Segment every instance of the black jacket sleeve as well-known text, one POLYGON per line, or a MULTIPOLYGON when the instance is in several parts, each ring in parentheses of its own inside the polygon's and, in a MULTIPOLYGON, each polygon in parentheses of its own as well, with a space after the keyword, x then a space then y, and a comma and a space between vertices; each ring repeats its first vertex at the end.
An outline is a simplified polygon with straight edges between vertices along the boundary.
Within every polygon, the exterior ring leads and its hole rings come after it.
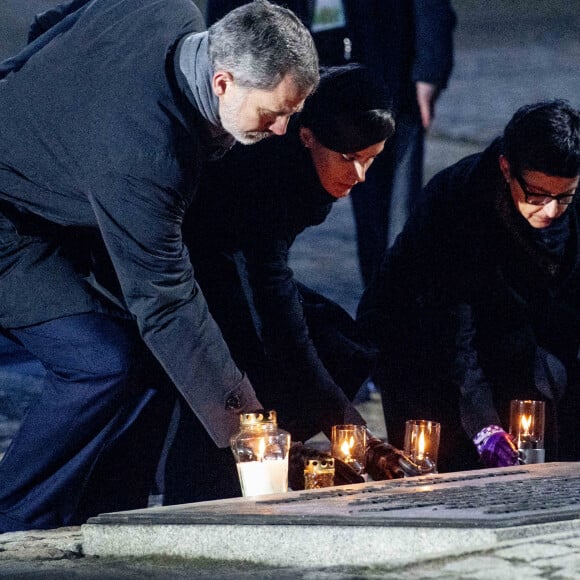
POLYGON ((28 37, 28 45, 15 55, 0 63, 0 80, 7 76, 11 72, 15 72, 24 66, 31 56, 58 36, 66 31, 74 24, 80 13, 80 8, 89 2, 89 0, 72 0, 74 1, 56 7, 53 9, 36 16, 34 21, 31 26, 28 37))
POLYGON ((309 333, 299 290, 288 263, 288 254, 292 239, 276 239, 256 245, 245 251, 247 267, 253 293, 254 303, 260 319, 262 335, 268 359, 280 381, 280 388, 287 391, 289 398, 287 404, 293 408, 293 415, 300 414, 305 423, 309 422, 316 427, 314 433, 321 429, 330 434, 332 424, 349 423, 365 424, 363 420, 341 389, 335 382, 320 359, 309 333))
POLYGON ((412 78, 414 82, 421 81, 431 83, 442 89, 446 87, 453 67, 453 33, 456 22, 456 16, 448 0, 414 0, 415 49, 415 58, 413 63, 412 78))
POLYGON ((91 193, 90 201, 129 310, 135 319, 143 339, 192 408, 218 446, 225 447, 239 424, 239 413, 260 407, 249 381, 237 368, 219 329, 209 312, 205 299, 194 278, 189 255, 182 241, 181 227, 187 201, 178 192, 132 172, 120 176, 112 172, 92 181, 101 185, 91 193), (235 406, 227 403, 235 400, 235 406))
MULTIPOLYGON (((489 425, 501 425, 499 417, 494 405, 491 385, 487 379, 479 363, 477 350, 474 345, 475 328, 472 309, 469 304, 458 304, 455 310, 457 318, 457 330, 456 335, 452 378, 459 388, 460 394, 460 405, 461 423, 468 436, 472 439, 480 430, 489 425)), ((506 431, 508 426, 504 424, 506 431)))

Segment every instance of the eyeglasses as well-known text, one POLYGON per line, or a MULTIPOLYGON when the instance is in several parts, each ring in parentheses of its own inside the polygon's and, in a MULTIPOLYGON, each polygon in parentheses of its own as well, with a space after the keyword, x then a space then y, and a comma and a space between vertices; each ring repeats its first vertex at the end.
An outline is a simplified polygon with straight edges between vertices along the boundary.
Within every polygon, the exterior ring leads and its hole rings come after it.
POLYGON ((574 199, 575 189, 573 193, 567 193, 556 195, 534 193, 530 193, 525 182, 521 176, 514 176, 520 186, 525 196, 526 203, 538 206, 546 205, 555 200, 559 205, 570 205, 574 199))

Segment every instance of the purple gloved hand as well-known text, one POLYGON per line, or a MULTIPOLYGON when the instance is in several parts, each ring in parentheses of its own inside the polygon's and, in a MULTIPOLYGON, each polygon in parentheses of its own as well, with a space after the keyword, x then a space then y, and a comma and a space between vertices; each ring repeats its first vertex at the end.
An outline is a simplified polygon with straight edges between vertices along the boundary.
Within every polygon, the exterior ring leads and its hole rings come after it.
POLYGON ((483 466, 488 468, 513 466, 519 464, 519 456, 517 448, 511 436, 500 427, 496 425, 491 425, 480 431, 474 438, 475 443, 483 466))

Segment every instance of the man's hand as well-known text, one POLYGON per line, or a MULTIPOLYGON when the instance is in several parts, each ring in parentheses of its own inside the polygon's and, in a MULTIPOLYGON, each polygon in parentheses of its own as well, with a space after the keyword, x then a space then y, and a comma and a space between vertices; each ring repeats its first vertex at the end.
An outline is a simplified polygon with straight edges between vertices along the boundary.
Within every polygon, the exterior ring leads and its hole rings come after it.
POLYGON ((484 467, 490 468, 497 467, 505 467, 519 464, 519 456, 517 448, 511 436, 500 427, 496 425, 492 425, 483 429, 475 436, 474 440, 480 457, 480 461, 484 467))
POLYGON ((416 96, 422 120, 422 124, 425 130, 429 129, 433 120, 434 116, 435 103, 439 95, 439 88, 435 85, 427 82, 417 81, 416 84, 416 96))
MULTIPOLYGON (((304 481, 304 475, 305 461, 308 459, 323 457, 330 458, 331 454, 320 452, 319 450, 306 446, 300 442, 296 442, 291 445, 289 457, 289 487, 293 490, 303 490, 305 486, 304 481)), ((345 463, 335 457, 335 468, 334 485, 344 485, 364 482, 364 479, 345 463)))

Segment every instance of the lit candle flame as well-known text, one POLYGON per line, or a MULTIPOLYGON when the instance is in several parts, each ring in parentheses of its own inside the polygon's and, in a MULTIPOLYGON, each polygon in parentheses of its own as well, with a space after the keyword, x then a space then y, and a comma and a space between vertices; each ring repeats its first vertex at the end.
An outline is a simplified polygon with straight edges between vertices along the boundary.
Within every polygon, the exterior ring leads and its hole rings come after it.
POLYGON ((531 426, 532 419, 532 415, 522 415, 520 420, 521 426, 524 431, 523 435, 525 436, 529 436, 530 435, 529 431, 531 426))
POLYGON ((349 460, 351 455, 351 451, 353 448, 355 443, 354 439, 355 438, 351 436, 350 441, 349 441, 345 439, 342 443, 340 448, 345 460, 349 460))
POLYGON ((425 436, 423 431, 421 431, 418 439, 417 450, 417 459, 421 461, 424 457, 425 451, 425 436))

